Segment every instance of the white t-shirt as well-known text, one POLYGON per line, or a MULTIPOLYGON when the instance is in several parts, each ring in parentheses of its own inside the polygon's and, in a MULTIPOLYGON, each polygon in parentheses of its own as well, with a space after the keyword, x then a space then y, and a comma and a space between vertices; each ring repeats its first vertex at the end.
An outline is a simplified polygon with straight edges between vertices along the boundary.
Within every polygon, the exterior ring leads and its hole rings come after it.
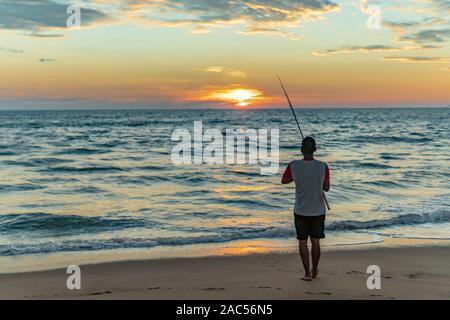
POLYGON ((324 200, 324 188, 323 190, 327 166, 324 162, 317 160, 295 160, 290 163, 291 174, 296 186, 295 198, 296 197, 294 210, 295 214, 305 216, 318 216, 326 214, 326 208, 324 200))

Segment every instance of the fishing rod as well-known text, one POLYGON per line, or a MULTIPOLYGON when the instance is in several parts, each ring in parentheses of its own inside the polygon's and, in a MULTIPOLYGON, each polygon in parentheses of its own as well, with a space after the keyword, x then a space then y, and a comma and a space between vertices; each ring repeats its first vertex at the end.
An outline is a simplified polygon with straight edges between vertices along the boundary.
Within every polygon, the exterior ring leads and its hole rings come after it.
MULTIPOLYGON (((302 138, 302 140, 304 140, 304 136, 297 117, 294 109, 288 94, 281 79, 279 75, 277 75, 279 81, 285 96, 287 100, 296 122, 302 138)), ((324 201, 328 210, 331 210, 331 208, 326 197, 325 192, 323 192, 324 201)))
POLYGON ((292 112, 295 120, 297 124, 299 130, 303 141, 304 137, 304 136, 298 120, 294 109, 293 106, 282 81, 279 75, 277 75, 279 81, 284 93, 289 105, 292 112))

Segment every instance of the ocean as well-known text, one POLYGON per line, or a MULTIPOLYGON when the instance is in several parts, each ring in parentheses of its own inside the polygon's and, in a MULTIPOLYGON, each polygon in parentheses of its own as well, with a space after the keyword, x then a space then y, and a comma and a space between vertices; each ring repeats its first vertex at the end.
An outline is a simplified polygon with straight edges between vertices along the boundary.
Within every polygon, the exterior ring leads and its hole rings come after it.
MULTIPOLYGON (((0 257, 37 256, 58 253, 104 252, 114 250, 181 248, 186 245, 196 246, 253 240, 262 243, 290 241, 295 237, 292 212, 294 186, 281 186, 280 178, 288 162, 300 157, 298 130, 288 108, 267 110, 162 110, 0 111, 0 257), (192 131, 194 122, 202 120, 204 129, 251 128, 280 128, 280 167, 277 175, 261 175, 259 165, 173 165, 170 152, 177 143, 170 140, 173 130, 183 128, 192 131)), ((333 210, 328 212, 326 223, 327 237, 324 241, 325 246, 339 246, 379 242, 385 237, 437 239, 450 239, 450 157, 450 108, 396 108, 336 109, 299 109, 297 113, 305 133, 316 138, 318 146, 317 158, 328 163, 331 171, 331 190, 327 196, 333 210)))

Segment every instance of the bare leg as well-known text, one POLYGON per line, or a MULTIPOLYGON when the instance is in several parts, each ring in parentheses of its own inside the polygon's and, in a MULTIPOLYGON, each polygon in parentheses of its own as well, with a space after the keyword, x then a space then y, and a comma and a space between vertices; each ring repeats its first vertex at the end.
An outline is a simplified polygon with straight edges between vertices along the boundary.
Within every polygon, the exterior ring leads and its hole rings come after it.
POLYGON ((321 254, 320 243, 320 239, 312 238, 311 236, 312 250, 312 261, 313 265, 312 272, 312 277, 313 279, 317 278, 318 274, 318 266, 321 254))
POLYGON ((302 280, 310 281, 311 279, 310 271, 309 258, 309 252, 307 242, 307 240, 299 240, 299 251, 302 262, 305 272, 305 277, 302 278, 302 280))

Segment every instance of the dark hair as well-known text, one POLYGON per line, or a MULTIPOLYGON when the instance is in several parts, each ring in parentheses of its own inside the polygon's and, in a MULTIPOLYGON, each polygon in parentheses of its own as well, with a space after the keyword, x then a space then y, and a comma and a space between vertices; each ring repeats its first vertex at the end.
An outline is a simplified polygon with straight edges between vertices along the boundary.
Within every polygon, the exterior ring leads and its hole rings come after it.
POLYGON ((313 137, 307 137, 303 139, 302 144, 301 150, 303 154, 312 154, 317 150, 316 147, 316 143, 313 137))

